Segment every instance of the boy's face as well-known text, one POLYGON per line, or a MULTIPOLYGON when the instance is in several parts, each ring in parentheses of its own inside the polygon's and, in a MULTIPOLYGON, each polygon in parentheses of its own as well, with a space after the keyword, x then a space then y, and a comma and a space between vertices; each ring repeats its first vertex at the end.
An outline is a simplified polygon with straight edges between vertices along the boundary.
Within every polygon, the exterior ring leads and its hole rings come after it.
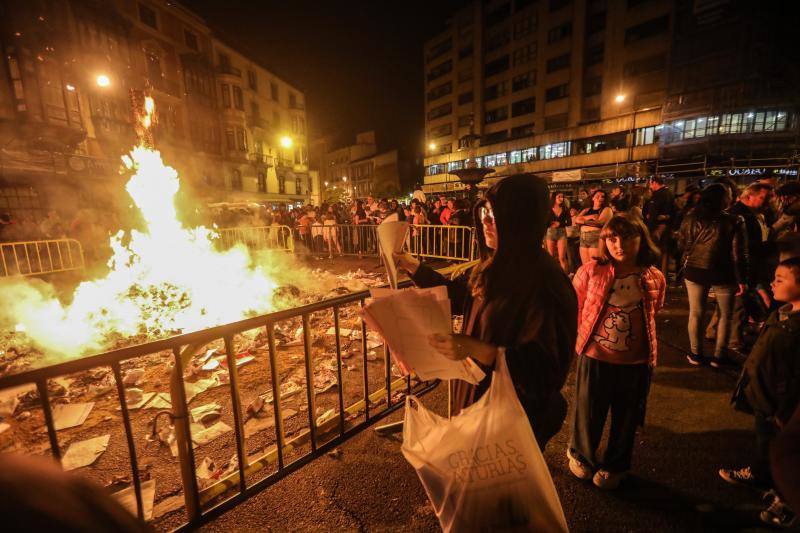
POLYGON ((782 266, 778 266, 776 270, 774 279, 771 285, 775 299, 779 301, 788 303, 800 301, 800 283, 790 268, 782 266))

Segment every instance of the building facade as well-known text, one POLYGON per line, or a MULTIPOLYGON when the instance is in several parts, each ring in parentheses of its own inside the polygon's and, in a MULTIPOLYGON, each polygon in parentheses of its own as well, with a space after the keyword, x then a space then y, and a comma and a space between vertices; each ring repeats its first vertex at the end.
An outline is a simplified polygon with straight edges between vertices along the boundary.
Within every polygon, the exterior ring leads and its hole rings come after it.
POLYGON ((655 173, 687 179, 708 174, 715 169, 759 165, 796 175, 799 93, 788 89, 797 81, 798 62, 794 61, 798 49, 789 42, 797 21, 795 8, 787 11, 759 9, 754 2, 638 0, 494 0, 474 3, 454 14, 442 33, 426 42, 425 50, 425 125, 426 145, 424 188, 427 192, 459 190, 462 184, 447 172, 471 165, 495 168, 486 182, 517 172, 537 172, 557 182, 593 179, 634 181, 655 173), (479 148, 470 150, 470 137, 480 138, 479 148))
POLYGON ((394 150, 378 153, 375 131, 358 133, 354 144, 335 148, 332 137, 324 137, 314 140, 311 144, 311 156, 312 166, 318 170, 324 198, 338 197, 342 195, 362 199, 368 196, 381 197, 394 197, 400 194, 400 175, 398 151, 394 150))
POLYGON ((176 2, 163 0, 54 0, 48 3, 7 0, 0 5, 0 37, 3 49, 3 78, 0 82, 0 212, 40 219, 49 208, 69 212, 86 207, 125 206, 128 202, 119 170, 120 157, 137 142, 133 117, 138 95, 149 94, 155 100, 154 144, 167 164, 177 169, 194 202, 247 201, 281 203, 308 202, 312 191, 308 174, 305 102, 303 93, 216 37, 204 20, 176 2))

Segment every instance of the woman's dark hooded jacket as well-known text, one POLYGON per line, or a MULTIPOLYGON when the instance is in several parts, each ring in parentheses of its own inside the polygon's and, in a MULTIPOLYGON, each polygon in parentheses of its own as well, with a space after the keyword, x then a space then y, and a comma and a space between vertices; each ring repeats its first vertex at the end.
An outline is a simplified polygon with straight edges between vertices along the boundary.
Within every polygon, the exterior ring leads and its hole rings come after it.
MULTIPOLYGON (((505 349, 508 366, 520 401, 527 414, 541 448, 559 431, 566 415, 566 402, 561 393, 573 357, 577 331, 577 299, 570 281, 555 260, 543 250, 542 244, 550 214, 548 189, 544 180, 531 174, 519 174, 502 179, 488 191, 486 197, 491 204, 497 226, 498 248, 492 253, 486 246, 479 214, 480 202, 475 208, 476 236, 484 259, 476 266, 451 280, 422 264, 412 278, 417 285, 424 287, 446 285, 454 314, 464 314, 464 333, 505 349), (476 280, 483 280, 477 284, 483 290, 473 291, 476 280)), ((490 385, 492 368, 484 368, 487 375, 476 387, 457 379, 453 388, 452 402, 453 414, 478 400, 490 385)))

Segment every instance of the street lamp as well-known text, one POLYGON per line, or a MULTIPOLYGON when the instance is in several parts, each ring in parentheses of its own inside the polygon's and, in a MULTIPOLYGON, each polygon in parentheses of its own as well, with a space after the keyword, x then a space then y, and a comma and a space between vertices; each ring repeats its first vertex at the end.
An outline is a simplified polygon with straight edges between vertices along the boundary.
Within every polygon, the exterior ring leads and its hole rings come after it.
POLYGON ((291 137, 287 136, 283 136, 280 140, 280 143, 283 148, 291 148, 293 144, 293 141, 291 137))
POLYGON ((109 77, 105 74, 99 74, 96 78, 96 83, 99 87, 104 88, 106 88, 110 86, 111 82, 109 77))
POLYGON ((430 142, 428 146, 428 147, 430 151, 434 151, 436 148, 436 143, 432 142, 430 142))
POLYGON ((619 104, 624 102, 626 97, 625 96, 624 94, 617 94, 615 98, 615 102, 619 104))
POLYGON ((348 178, 345 175, 344 177, 343 175, 342 180, 346 183, 348 178))

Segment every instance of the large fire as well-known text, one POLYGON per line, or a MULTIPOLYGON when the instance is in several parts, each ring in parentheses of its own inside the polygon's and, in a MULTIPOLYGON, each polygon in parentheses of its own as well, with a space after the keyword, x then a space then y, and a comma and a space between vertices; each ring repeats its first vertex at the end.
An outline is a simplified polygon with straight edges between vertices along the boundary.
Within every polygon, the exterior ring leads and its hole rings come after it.
POLYGON ((138 145, 123 161, 133 173, 126 187, 145 223, 143 231, 132 230, 128 236, 122 231, 111 237, 112 256, 108 264, 110 271, 105 277, 81 283, 68 304, 63 304, 58 298, 28 284, 14 284, 3 288, 3 314, 16 319, 18 330, 24 331, 37 344, 54 355, 67 356, 77 355, 104 348, 110 337, 143 334, 156 337, 175 332, 192 331, 241 319, 247 316, 272 310, 272 297, 277 285, 262 267, 254 264, 246 249, 240 247, 221 252, 215 248, 213 231, 205 227, 185 228, 180 221, 174 201, 179 188, 178 172, 163 163, 160 152, 138 145))

